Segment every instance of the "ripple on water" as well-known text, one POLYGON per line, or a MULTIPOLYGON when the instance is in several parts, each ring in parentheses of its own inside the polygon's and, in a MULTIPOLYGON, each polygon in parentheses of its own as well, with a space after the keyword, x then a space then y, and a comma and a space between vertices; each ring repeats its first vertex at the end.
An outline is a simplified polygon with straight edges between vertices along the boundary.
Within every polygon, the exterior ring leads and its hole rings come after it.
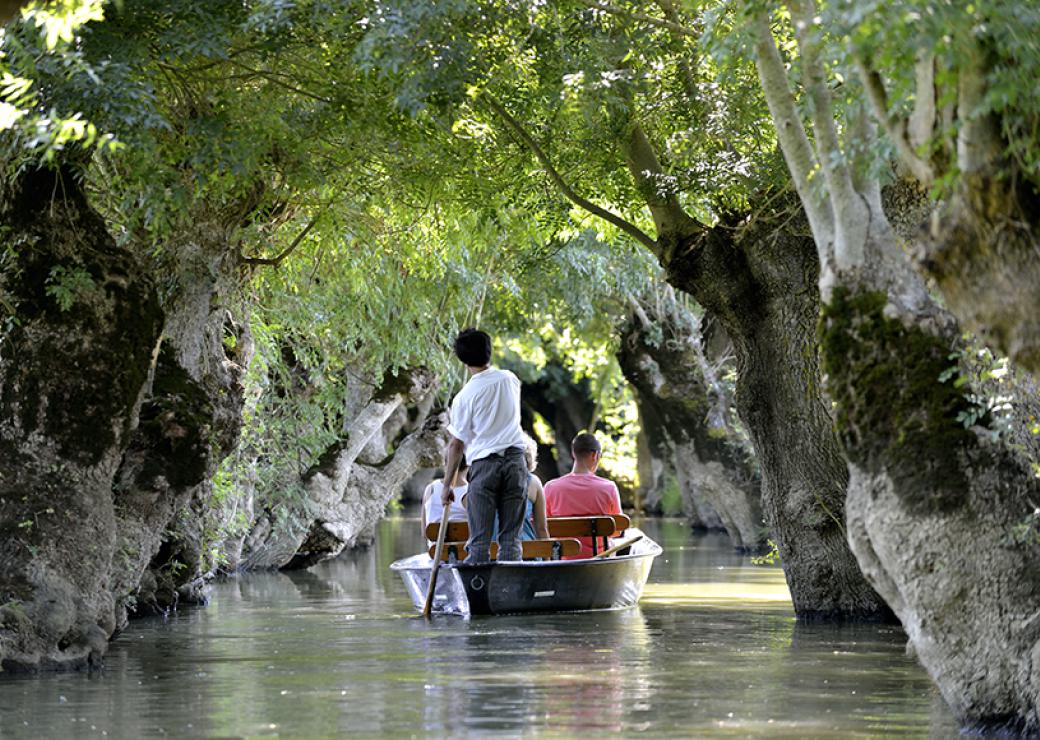
POLYGON ((640 526, 664 545, 639 608, 613 612, 476 619, 438 618, 428 622, 415 618, 406 592, 388 565, 421 547, 417 522, 400 518, 382 523, 375 547, 301 573, 258 573, 216 584, 210 608, 181 611, 168 620, 139 620, 114 642, 104 672, 0 679, 0 737, 92 736, 249 736, 408 735, 645 733, 652 736, 835 736, 950 735, 957 727, 920 667, 905 655, 903 633, 890 627, 797 626, 781 570, 753 566, 717 536, 692 537, 680 521, 649 520, 640 526))

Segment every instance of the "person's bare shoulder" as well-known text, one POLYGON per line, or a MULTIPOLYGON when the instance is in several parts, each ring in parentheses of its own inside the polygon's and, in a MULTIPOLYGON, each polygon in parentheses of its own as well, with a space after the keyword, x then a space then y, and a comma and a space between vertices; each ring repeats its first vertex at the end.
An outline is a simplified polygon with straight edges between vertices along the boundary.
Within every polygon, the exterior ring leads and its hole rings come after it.
POLYGON ((538 495, 544 495, 544 488, 542 483, 538 476, 531 474, 528 487, 528 496, 532 501, 537 500, 538 495))

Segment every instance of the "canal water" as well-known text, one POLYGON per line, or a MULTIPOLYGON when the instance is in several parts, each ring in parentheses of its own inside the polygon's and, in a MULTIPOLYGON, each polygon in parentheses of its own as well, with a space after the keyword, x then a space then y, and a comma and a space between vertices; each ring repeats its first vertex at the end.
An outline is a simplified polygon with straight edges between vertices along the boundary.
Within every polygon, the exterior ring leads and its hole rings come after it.
POLYGON ((387 566, 394 560, 420 550, 418 520, 399 516, 382 522, 374 547, 300 573, 257 573, 215 584, 210 607, 183 610, 169 618, 136 621, 112 643, 104 672, 0 678, 0 738, 93 737, 395 736, 644 735, 651 737, 950 737, 958 727, 922 669, 904 653, 905 638, 896 627, 797 626, 781 571, 733 553, 722 535, 693 536, 679 520, 648 520, 641 526, 664 547, 639 607, 617 612, 463 619, 439 616, 430 624, 416 617, 402 584, 387 566))

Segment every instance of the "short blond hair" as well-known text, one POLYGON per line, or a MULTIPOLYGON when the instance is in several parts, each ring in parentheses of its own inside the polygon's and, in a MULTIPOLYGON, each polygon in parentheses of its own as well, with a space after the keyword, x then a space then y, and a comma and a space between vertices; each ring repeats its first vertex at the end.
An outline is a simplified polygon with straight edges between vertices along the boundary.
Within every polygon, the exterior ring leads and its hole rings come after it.
POLYGON ((534 472, 537 468, 538 446, 537 441, 525 433, 523 436, 525 446, 524 450, 527 466, 530 472, 534 472))

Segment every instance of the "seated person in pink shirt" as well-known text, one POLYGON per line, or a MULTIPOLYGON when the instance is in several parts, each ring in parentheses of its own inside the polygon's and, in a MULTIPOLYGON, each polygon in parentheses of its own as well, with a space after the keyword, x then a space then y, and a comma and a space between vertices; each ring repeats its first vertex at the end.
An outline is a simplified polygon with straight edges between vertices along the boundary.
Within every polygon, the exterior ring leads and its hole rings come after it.
MULTIPOLYGON (((596 472, 601 456, 601 445, 594 435, 586 432, 577 435, 570 446, 574 460, 572 472, 562 477, 547 482, 544 486, 547 513, 549 517, 610 515, 622 513, 620 498, 616 485, 611 481, 597 476, 596 472)), ((589 558, 593 556, 591 538, 581 538, 582 548, 580 554, 568 559, 589 558)))

